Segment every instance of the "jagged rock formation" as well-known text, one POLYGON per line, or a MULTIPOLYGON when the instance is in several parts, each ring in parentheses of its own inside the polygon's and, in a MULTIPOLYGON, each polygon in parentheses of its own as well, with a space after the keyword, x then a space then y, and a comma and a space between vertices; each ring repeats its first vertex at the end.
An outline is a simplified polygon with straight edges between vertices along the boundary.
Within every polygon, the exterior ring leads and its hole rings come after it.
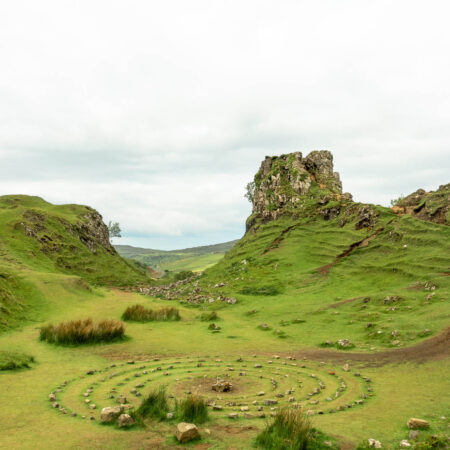
MULTIPOLYGON (((266 157, 254 179, 253 206, 253 212, 247 223, 247 230, 254 224, 257 219, 261 219, 265 222, 276 219, 286 213, 297 213, 306 208, 319 205, 323 206, 332 201, 351 201, 351 194, 343 194, 341 181, 338 173, 333 171, 333 157, 330 151, 314 151, 305 157, 299 152, 278 156, 266 157)), ((333 218, 340 214, 340 210, 331 208, 326 214, 329 218, 333 218)))
POLYGON ((442 185, 437 189, 439 190, 426 192, 425 190, 421 189, 407 196, 396 201, 395 206, 391 209, 397 214, 409 214, 414 217, 419 219, 449 226, 450 224, 450 184, 442 185))

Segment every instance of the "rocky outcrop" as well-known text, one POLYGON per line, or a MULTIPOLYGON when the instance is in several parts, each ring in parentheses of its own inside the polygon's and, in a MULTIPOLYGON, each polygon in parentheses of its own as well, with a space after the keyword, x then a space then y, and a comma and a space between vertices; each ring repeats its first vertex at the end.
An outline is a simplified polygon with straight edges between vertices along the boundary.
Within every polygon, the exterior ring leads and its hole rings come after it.
POLYGON ((442 185, 435 191, 427 191, 420 189, 413 193, 403 198, 396 200, 392 209, 398 215, 407 214, 419 219, 445 225, 450 225, 450 184, 442 185))
MULTIPOLYGON (((333 168, 333 157, 330 151, 314 151, 305 157, 299 152, 278 156, 266 157, 254 179, 254 189, 252 193, 253 212, 247 223, 247 230, 252 227, 257 220, 261 219, 265 222, 276 219, 283 214, 299 212, 311 205, 325 205, 334 200, 352 200, 351 194, 342 194, 342 186, 339 175, 333 168)), ((329 218, 333 218, 340 213, 336 208, 324 213, 329 218)))

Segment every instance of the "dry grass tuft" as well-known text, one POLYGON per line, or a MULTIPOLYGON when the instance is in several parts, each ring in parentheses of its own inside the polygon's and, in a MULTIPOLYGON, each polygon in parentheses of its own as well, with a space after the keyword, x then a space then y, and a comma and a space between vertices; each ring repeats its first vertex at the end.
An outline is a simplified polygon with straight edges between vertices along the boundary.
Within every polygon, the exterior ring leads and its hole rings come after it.
POLYGON ((125 326, 122 322, 115 320, 104 320, 97 323, 90 319, 65 322, 56 325, 50 324, 41 327, 40 332, 40 340, 46 341, 50 343, 69 345, 75 345, 113 341, 124 338, 125 326))

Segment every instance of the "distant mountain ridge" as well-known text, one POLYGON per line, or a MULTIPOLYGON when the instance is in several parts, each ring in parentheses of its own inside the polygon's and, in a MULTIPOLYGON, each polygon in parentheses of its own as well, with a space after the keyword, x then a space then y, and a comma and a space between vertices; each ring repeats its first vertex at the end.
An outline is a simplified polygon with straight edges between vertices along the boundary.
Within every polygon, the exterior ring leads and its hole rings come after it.
POLYGON ((223 257, 224 254, 232 248, 238 240, 234 240, 222 243, 203 246, 166 251, 166 250, 149 249, 124 245, 114 245, 116 251, 123 257, 133 259, 142 263, 155 269, 175 271, 188 270, 199 271, 207 268, 214 264, 223 257))

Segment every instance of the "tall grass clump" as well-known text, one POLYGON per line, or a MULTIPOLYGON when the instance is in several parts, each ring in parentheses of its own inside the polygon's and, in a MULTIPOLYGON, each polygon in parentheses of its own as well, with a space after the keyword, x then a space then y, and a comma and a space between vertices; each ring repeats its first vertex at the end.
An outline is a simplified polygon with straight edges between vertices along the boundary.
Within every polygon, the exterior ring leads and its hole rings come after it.
POLYGON ((177 308, 169 307, 165 307, 158 310, 154 310, 148 309, 141 305, 137 304, 127 308, 122 315, 122 320, 129 321, 145 322, 154 321, 177 321, 181 319, 179 312, 177 308))
POLYGON ((93 343, 108 342, 124 338, 125 326, 122 322, 115 320, 104 320, 97 323, 90 319, 65 322, 56 325, 50 324, 41 327, 40 332, 40 340, 58 344, 71 345, 88 344, 93 343))
POLYGON ((0 351, 0 371, 13 370, 24 368, 30 368, 30 364, 35 361, 33 356, 27 355, 22 353, 6 351, 0 351))
POLYGON ((135 413, 137 417, 146 418, 152 418, 158 420, 165 420, 169 411, 168 400, 166 392, 166 388, 161 386, 156 390, 152 391, 148 396, 144 398, 141 404, 135 413))
POLYGON ((210 311, 212 312, 205 312, 200 315, 200 320, 203 321, 215 321, 219 319, 219 318, 218 314, 214 311, 210 311))
POLYGON ((267 424, 266 428, 256 437, 256 444, 260 447, 268 449, 276 449, 303 450, 315 448, 313 444, 314 439, 313 430, 309 421, 304 415, 300 408, 286 408, 278 411, 275 416, 272 422, 267 424))
POLYGON ((197 423, 203 423, 208 420, 208 413, 207 406, 204 400, 201 396, 195 395, 188 395, 177 407, 177 416, 180 420, 188 422, 197 423))

